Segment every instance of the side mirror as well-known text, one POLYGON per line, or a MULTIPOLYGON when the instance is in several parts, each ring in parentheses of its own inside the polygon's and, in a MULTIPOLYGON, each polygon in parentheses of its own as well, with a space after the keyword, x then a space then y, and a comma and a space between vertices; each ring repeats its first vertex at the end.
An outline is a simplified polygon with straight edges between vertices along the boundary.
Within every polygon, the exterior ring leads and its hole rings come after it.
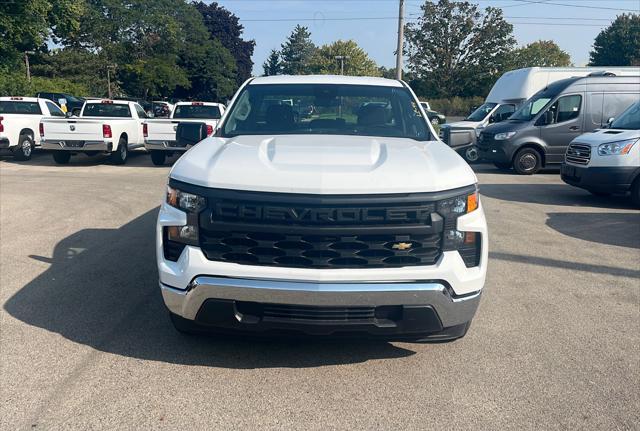
POLYGON ((615 119, 614 117, 609 117, 607 121, 607 125, 611 125, 615 119))
POLYGON ((554 112, 551 110, 549 110, 545 112, 544 117, 544 123, 545 125, 552 124, 554 121, 554 112))

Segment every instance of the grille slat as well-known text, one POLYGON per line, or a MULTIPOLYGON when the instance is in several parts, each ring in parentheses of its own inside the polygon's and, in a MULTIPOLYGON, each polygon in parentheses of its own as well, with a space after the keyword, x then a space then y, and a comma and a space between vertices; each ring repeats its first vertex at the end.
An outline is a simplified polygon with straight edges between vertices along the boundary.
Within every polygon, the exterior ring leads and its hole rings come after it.
POLYGON ((590 162, 591 154, 591 149, 590 145, 583 144, 577 143, 571 143, 567 149, 565 156, 565 160, 570 163, 586 165, 590 162))

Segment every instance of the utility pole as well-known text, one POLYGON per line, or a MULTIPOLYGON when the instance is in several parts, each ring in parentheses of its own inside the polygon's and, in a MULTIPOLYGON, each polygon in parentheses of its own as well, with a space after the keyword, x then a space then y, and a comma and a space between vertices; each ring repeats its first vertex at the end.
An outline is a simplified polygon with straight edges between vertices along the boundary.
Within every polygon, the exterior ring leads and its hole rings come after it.
POLYGON ((341 72, 341 75, 344 75, 344 61, 350 59, 350 56, 346 56, 340 55, 339 56, 335 56, 335 59, 340 60, 340 64, 341 64, 340 68, 341 72))
POLYGON ((26 69, 26 77, 29 83, 31 81, 30 67, 28 55, 34 52, 26 51, 24 53, 24 58, 26 69))
POLYGON ((397 51, 396 58, 396 79, 400 80, 402 77, 403 50, 404 34, 404 0, 399 0, 399 6, 398 29, 397 51))
POLYGON ((107 66, 107 72, 108 90, 108 99, 112 99, 113 98, 112 95, 111 83, 110 76, 110 71, 112 68, 116 68, 113 66, 107 66))

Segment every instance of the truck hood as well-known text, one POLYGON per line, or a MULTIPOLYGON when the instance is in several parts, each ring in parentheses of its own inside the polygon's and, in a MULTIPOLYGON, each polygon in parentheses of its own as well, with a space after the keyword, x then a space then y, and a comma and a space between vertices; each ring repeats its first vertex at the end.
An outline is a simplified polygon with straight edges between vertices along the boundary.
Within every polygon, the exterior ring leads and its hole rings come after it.
POLYGON ((281 135, 277 136, 241 136, 230 138, 209 137, 191 149, 176 162, 170 174, 172 179, 206 187, 254 191, 319 194, 378 194, 440 191, 466 186, 477 182, 475 174, 457 153, 439 141, 421 142, 403 138, 321 135, 281 135))
POLYGON ((636 139, 640 138, 640 130, 612 129, 598 129, 593 132, 583 134, 575 138, 573 142, 587 144, 592 146, 596 146, 603 143, 619 141, 630 139, 636 139))
POLYGON ((447 123, 441 127, 449 127, 453 129, 470 129, 475 128, 484 122, 480 121, 478 122, 474 121, 470 121, 465 120, 456 122, 451 123, 447 123))

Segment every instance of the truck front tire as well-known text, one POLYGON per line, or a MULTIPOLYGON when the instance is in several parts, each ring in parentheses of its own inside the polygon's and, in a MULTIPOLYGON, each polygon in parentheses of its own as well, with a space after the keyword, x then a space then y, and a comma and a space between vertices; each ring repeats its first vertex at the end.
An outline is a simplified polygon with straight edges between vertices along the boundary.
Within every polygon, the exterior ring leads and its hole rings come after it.
POLYGON ((119 141, 118 145, 114 152, 111 153, 111 163, 118 165, 122 165, 126 163, 128 156, 128 145, 127 140, 121 137, 119 141))
POLYGON ((162 166, 165 164, 166 156, 166 151, 153 150, 152 149, 151 154, 152 163, 157 166, 162 166))
POLYGON ((542 165, 542 157, 539 151, 533 148, 527 147, 519 150, 516 154, 513 161, 514 170, 521 175, 532 175, 538 172, 542 165))
POLYGON ((26 134, 22 134, 24 135, 20 135, 18 144, 13 150, 13 154, 16 160, 23 161, 29 160, 31 159, 34 146, 33 140, 31 136, 26 134))
POLYGON ((72 155, 68 152, 62 151, 57 151, 53 152, 53 158, 56 164, 64 165, 69 163, 71 156, 72 155))

